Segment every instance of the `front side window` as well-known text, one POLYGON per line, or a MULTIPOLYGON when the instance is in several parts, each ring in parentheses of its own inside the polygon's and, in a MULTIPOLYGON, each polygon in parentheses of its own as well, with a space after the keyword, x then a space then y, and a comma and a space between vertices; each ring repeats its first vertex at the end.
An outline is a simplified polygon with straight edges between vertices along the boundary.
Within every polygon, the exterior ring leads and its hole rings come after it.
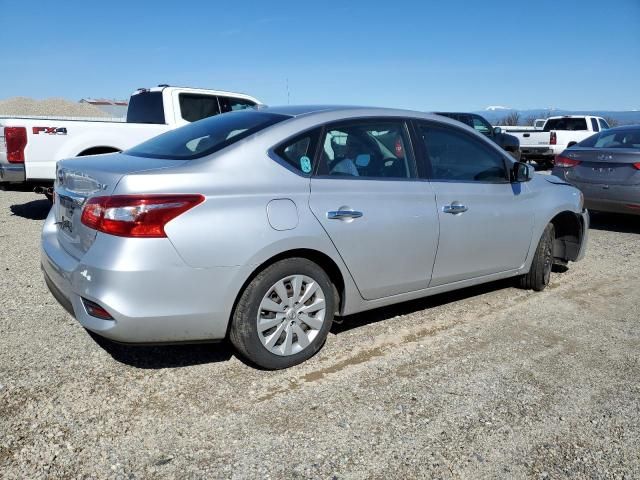
POLYGON ((164 159, 189 160, 202 157, 215 152, 268 127, 289 118, 289 116, 251 110, 243 111, 210 117, 168 132, 153 138, 123 153, 135 156, 164 159))
POLYGON ((488 136, 491 134, 492 130, 491 126, 486 122, 482 119, 477 117, 473 117, 473 128, 480 133, 486 136, 488 136))
POLYGON ((286 142, 282 145, 275 149, 275 153, 290 166, 296 171, 306 176, 310 175, 313 169, 313 160, 317 145, 319 134, 319 130, 314 130, 303 134, 293 139, 286 142))
POLYGON ((413 178, 413 162, 409 148, 409 143, 404 122, 400 121, 384 122, 368 122, 360 124, 352 124, 327 128, 324 137, 321 141, 318 174, 339 177, 399 178, 413 178))
POLYGON ((185 93, 179 93, 179 101, 181 116, 183 119, 189 122, 193 122, 216 115, 220 113, 217 97, 210 95, 205 95, 185 93))
POLYGON ((601 129, 606 130, 604 129, 609 129, 610 127, 607 122, 603 119, 599 119, 599 121, 601 129))
POLYGON ((495 182, 506 182, 508 178, 504 159, 501 155, 465 133, 449 127, 444 127, 427 124, 420 124, 418 130, 420 136, 424 142, 428 161, 431 167, 431 179, 446 181, 470 181, 490 183, 495 182))
POLYGON ((223 97, 219 97, 221 111, 224 113, 227 112, 252 108, 256 105, 255 102, 246 99, 230 97, 223 97))

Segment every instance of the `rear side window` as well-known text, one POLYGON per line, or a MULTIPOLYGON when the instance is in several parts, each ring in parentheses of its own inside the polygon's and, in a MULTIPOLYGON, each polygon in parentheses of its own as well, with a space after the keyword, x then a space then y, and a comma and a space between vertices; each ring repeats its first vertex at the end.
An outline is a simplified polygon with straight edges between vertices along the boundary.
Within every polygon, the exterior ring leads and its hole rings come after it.
POLYGON ((210 117, 168 132, 153 138, 125 152, 130 155, 161 159, 191 160, 208 155, 266 128, 290 117, 283 115, 249 110, 210 117))
POLYGON ((418 128, 419 134, 423 141, 431 169, 431 180, 493 183, 498 182, 506 182, 508 178, 504 158, 498 153, 493 151, 482 143, 463 132, 449 127, 444 127, 428 124, 421 124, 418 128))
POLYGON ((220 113, 217 96, 185 93, 179 93, 179 104, 182 118, 187 121, 193 122, 216 115, 220 113))
POLYGON ((162 91, 147 92, 149 91, 132 95, 129 102, 127 113, 127 123, 161 124, 165 124, 164 108, 162 96, 162 91))
POLYGON ((275 153, 297 172, 306 176, 310 176, 313 169, 313 160, 317 145, 319 134, 319 130, 313 130, 313 131, 305 133, 287 142, 275 149, 275 153))
POLYGON ((255 102, 246 99, 230 97, 223 97, 219 97, 220 106, 222 113, 233 111, 242 110, 254 107, 256 105, 255 102))
POLYGON ((587 130, 587 123, 585 118, 564 118, 548 119, 545 125, 544 131, 558 130, 579 131, 583 130, 587 130))
POLYGON ((599 132, 600 130, 596 119, 595 118, 591 118, 591 120, 592 130, 595 132, 599 132))

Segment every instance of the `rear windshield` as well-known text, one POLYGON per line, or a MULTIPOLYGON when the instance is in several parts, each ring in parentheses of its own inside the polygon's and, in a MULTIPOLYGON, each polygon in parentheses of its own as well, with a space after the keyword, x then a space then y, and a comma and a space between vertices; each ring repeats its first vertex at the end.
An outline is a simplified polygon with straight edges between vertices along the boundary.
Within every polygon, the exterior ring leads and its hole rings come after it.
POLYGON ((144 92, 132 95, 129 102, 127 113, 127 123, 161 124, 165 124, 164 108, 161 90, 153 92, 144 92))
POLYGON ((584 140, 577 145, 581 147, 596 148, 603 148, 640 149, 640 128, 634 128, 636 129, 610 130, 605 130, 584 140))
POLYGON ((547 132, 553 130, 563 130, 574 131, 587 130, 587 123, 585 118, 559 118, 555 119, 548 119, 544 127, 544 131, 547 132))
POLYGON ((125 152, 130 155, 153 158, 189 160, 199 158, 215 152, 255 133, 290 117, 287 116, 252 110, 232 112, 207 118, 168 132, 153 138, 125 152))

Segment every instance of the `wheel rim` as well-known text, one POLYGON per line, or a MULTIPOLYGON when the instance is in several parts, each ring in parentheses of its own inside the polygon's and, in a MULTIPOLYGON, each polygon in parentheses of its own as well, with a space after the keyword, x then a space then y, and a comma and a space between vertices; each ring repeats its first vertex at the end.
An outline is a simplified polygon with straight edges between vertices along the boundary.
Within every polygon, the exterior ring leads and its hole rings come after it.
POLYGON ((553 262, 552 242, 550 241, 546 243, 545 250, 544 265, 543 274, 544 278, 543 279, 545 285, 549 285, 552 268, 553 262))
POLYGON ((273 354, 284 356, 294 355, 307 348, 316 338, 323 326, 326 314, 325 294, 319 283, 306 275, 292 275, 279 280, 268 289, 260 304, 257 316, 257 325, 258 335, 264 347, 273 354))

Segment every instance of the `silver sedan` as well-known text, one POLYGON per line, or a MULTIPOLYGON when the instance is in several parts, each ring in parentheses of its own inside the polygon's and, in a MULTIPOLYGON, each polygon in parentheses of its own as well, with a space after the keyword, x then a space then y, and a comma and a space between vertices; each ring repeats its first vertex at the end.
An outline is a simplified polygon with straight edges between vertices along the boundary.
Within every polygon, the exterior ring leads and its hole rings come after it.
POLYGON ((588 225, 580 191, 555 177, 540 176, 469 127, 441 116, 399 110, 343 107, 281 107, 236 112, 205 119, 160 136, 123 153, 64 160, 58 163, 54 204, 42 233, 42 263, 45 279, 55 297, 85 328, 116 341, 133 343, 217 340, 229 337, 241 355, 263 368, 285 368, 307 360, 322 347, 335 317, 514 276, 522 287, 541 291, 549 282, 553 264, 579 260, 584 254, 588 225))

